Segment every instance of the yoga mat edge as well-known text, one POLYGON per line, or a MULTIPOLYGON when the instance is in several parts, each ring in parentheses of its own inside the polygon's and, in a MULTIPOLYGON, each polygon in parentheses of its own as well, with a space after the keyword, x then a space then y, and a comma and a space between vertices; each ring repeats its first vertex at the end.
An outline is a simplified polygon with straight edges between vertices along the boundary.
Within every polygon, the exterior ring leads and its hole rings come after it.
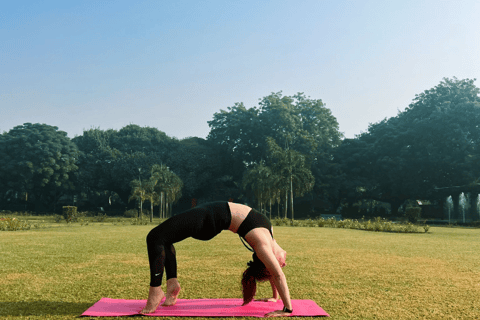
MULTIPOLYGON (((264 317, 265 313, 283 309, 283 301, 269 302, 254 301, 247 305, 242 307, 242 299, 178 299, 175 306, 167 307, 163 307, 159 306, 155 312, 143 316, 172 317, 264 317)), ((100 317, 108 317, 129 316, 138 315, 140 310, 146 305, 146 300, 136 300, 114 299, 104 297, 98 301, 85 311, 81 316, 100 317)), ((291 316, 314 317, 329 317, 329 314, 326 312, 312 300, 292 300, 293 312, 291 316)))

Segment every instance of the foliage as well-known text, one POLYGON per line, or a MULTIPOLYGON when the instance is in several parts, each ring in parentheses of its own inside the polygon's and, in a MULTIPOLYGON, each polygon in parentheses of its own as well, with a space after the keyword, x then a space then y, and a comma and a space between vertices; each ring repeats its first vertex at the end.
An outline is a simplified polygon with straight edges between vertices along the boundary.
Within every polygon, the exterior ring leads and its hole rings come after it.
POLYGON ((66 222, 69 223, 73 222, 77 222, 78 217, 77 216, 77 207, 73 206, 65 206, 61 209, 63 209, 63 216, 66 222))
POLYGON ((132 199, 138 201, 140 205, 139 208, 140 208, 139 215, 143 215, 143 203, 146 199, 146 189, 145 182, 142 186, 142 181, 140 180, 134 180, 130 182, 132 190, 129 199, 129 203, 132 199))
POLYGON ((37 211, 44 208, 53 209, 53 205, 64 194, 70 193, 75 189, 73 175, 78 168, 76 162, 78 155, 78 148, 67 136, 65 132, 59 131, 57 127, 41 124, 26 123, 0 135, 0 179, 3 183, 2 191, 11 194, 13 198, 20 194, 25 201, 31 200, 35 201, 37 211))
POLYGON ((323 155, 328 157, 328 150, 339 145, 342 135, 338 129, 338 123, 336 119, 320 100, 311 99, 302 93, 290 97, 278 92, 260 99, 259 106, 247 109, 242 103, 237 103, 233 106, 214 114, 213 120, 208 122, 211 129, 207 140, 220 147, 233 160, 231 168, 235 176, 240 176, 249 165, 260 162, 268 157, 267 137, 274 139, 279 145, 284 146, 288 144, 291 149, 306 155, 308 159, 308 166, 321 149, 327 152, 323 155))
MULTIPOLYGON (((305 193, 311 191, 315 183, 315 179, 310 170, 306 165, 306 160, 304 155, 296 151, 289 148, 287 143, 287 147, 285 150, 278 146, 273 138, 267 138, 267 142, 269 153, 269 160, 272 164, 273 170, 277 176, 274 184, 285 196, 285 202, 289 194, 290 198, 291 218, 294 219, 294 212, 293 207, 294 199, 294 195, 298 197, 303 197, 305 193)), ((285 203, 285 219, 287 216, 287 203, 285 203)))
MULTIPOLYGON (((320 99, 311 99, 302 93, 284 97, 280 91, 261 98, 257 107, 247 108, 241 103, 215 113, 210 123, 208 140, 192 137, 179 141, 154 128, 129 125, 119 130, 91 129, 71 140, 55 126, 26 123, 0 135, 0 206, 8 204, 12 210, 26 209, 34 202, 38 211, 53 210, 56 203, 72 203, 71 196, 75 195, 79 206, 90 208, 111 206, 109 211, 131 209, 134 204, 128 202, 129 198, 149 202, 151 214, 155 205, 161 205, 160 218, 171 214, 173 204, 183 197, 182 205, 194 198, 206 200, 234 199, 238 202, 250 202, 253 197, 263 213, 270 206, 277 204, 285 209, 285 218, 289 207, 294 219, 293 199, 307 194, 306 204, 319 212, 334 212, 339 208, 350 209, 354 203, 381 202, 390 203, 392 216, 399 216, 398 209, 407 199, 425 199, 439 202, 450 194, 456 203, 461 192, 480 194, 480 126, 480 91, 470 79, 461 80, 444 78, 438 85, 415 96, 410 105, 396 116, 370 125, 367 131, 352 139, 342 139, 336 119, 320 99), (131 183, 134 179, 138 181, 132 189, 131 183)), ((459 208, 455 205, 453 217, 457 217, 459 208)), ((371 216, 382 215, 370 212, 371 216)))
POLYGON ((147 217, 145 215, 141 214, 141 215, 135 218, 130 220, 131 225, 147 225, 149 223, 147 217))
POLYGON ((105 214, 99 213, 94 217, 94 221, 99 222, 105 222, 107 218, 107 215, 105 214))
POLYGON ((14 217, 1 217, 0 220, 0 231, 13 231, 24 230, 28 230, 32 227, 31 226, 28 222, 20 220, 14 217))
POLYGON ((133 218, 138 216, 138 210, 136 209, 129 209, 131 210, 127 210, 124 212, 124 216, 128 217, 129 218, 133 218))
POLYGON ((380 217, 378 217, 372 220, 357 220, 347 219, 338 221, 334 217, 327 219, 322 218, 302 220, 294 220, 283 218, 278 218, 272 219, 272 225, 277 226, 315 227, 321 227, 340 228, 382 232, 409 233, 415 233, 428 232, 430 227, 428 225, 420 226, 409 223, 404 224, 392 222, 380 217))
POLYGON ((227 195, 231 195, 233 191, 227 190, 233 186, 224 184, 226 176, 232 176, 230 164, 234 161, 227 154, 221 151, 219 147, 211 142, 201 138, 191 137, 182 140, 172 146, 172 148, 163 164, 169 167, 183 182, 182 194, 186 197, 191 198, 201 198, 210 194, 223 192, 227 195))
POLYGON ((414 223, 416 223, 421 217, 421 213, 422 209, 419 207, 407 207, 405 211, 405 215, 409 222, 414 223))
MULTIPOLYGON (((147 179, 150 168, 156 163, 161 163, 166 157, 175 142, 164 133, 155 128, 141 127, 134 125, 129 125, 118 131, 114 130, 103 131, 99 129, 92 129, 84 131, 83 135, 73 139, 81 152, 79 163, 80 170, 79 183, 83 191, 88 194, 97 191, 109 190, 118 194, 123 204, 127 204, 131 193, 130 182, 135 179, 147 179), (139 178, 139 168, 142 174, 139 178)), ((108 202, 108 195, 104 201, 108 202)))
POLYGON ((264 164, 260 163, 255 165, 250 169, 245 171, 242 181, 242 186, 244 190, 252 192, 257 202, 261 212, 263 212, 264 207, 267 202, 271 203, 277 201, 279 198, 279 192, 280 190, 278 184, 279 177, 273 173, 272 169, 264 164))
POLYGON ((370 125, 367 132, 361 134, 354 139, 345 139, 335 153, 335 157, 347 178, 343 182, 343 193, 355 202, 362 197, 391 203, 393 216, 397 215, 397 209, 406 199, 437 199, 447 196, 458 186, 475 185, 480 173, 477 163, 480 158, 477 146, 480 142, 480 106, 479 89, 473 85, 473 80, 444 79, 438 86, 419 95, 413 101, 407 109, 396 116, 370 125))
MULTIPOLYGON (((176 202, 181 198, 182 194, 183 182, 179 177, 166 166, 155 164, 157 165, 152 166, 150 179, 148 185, 148 194, 152 202, 155 201, 154 204, 160 204, 160 214, 161 218, 164 218, 171 214, 171 205, 176 202)), ((151 222, 153 218, 153 203, 152 204, 150 220, 151 222)))

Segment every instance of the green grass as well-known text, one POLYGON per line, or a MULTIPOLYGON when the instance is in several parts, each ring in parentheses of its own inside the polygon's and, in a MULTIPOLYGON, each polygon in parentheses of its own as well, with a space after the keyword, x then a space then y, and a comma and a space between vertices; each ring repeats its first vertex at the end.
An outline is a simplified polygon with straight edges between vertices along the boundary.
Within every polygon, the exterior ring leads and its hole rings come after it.
MULTIPOLYGON (((444 228, 432 227, 428 233, 409 234, 387 233, 333 228, 275 227, 274 234, 280 245, 288 251, 286 274, 292 299, 313 299, 335 319, 480 319, 480 229, 444 228)), ((129 299, 147 299, 149 275, 145 238, 152 226, 123 224, 113 221, 91 223, 85 227, 77 223, 70 225, 44 221, 45 228, 11 232, 0 232, 0 319, 74 319, 102 297, 129 299)), ((241 298, 239 279, 250 254, 241 244, 237 236, 227 231, 210 241, 205 242, 189 239, 176 245, 180 282, 183 288, 180 298, 241 298)), ((257 296, 270 296, 269 284, 261 284, 257 296)))

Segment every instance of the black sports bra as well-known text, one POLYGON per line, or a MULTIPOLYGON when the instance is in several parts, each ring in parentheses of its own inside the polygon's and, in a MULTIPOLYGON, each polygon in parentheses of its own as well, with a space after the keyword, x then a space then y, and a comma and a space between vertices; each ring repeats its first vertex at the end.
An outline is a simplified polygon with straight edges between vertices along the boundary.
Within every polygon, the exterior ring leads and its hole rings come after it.
POLYGON ((237 231, 242 242, 247 249, 253 252, 255 251, 246 245, 244 241, 245 235, 253 229, 258 228, 266 228, 270 233, 273 239, 272 226, 270 221, 267 217, 256 210, 252 209, 248 214, 244 221, 242 222, 237 231))

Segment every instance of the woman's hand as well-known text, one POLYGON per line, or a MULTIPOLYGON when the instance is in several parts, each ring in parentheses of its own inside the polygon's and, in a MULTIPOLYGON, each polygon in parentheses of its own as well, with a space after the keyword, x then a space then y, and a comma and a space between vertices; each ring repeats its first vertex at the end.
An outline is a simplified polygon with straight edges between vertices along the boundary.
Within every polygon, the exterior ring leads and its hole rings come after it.
POLYGON ((273 298, 265 298, 259 299, 255 299, 255 301, 270 302, 277 302, 277 300, 279 299, 275 298, 271 297, 273 298))
POLYGON ((292 314, 288 312, 284 312, 283 310, 278 310, 266 314, 265 317, 286 317, 291 315, 292 314))

